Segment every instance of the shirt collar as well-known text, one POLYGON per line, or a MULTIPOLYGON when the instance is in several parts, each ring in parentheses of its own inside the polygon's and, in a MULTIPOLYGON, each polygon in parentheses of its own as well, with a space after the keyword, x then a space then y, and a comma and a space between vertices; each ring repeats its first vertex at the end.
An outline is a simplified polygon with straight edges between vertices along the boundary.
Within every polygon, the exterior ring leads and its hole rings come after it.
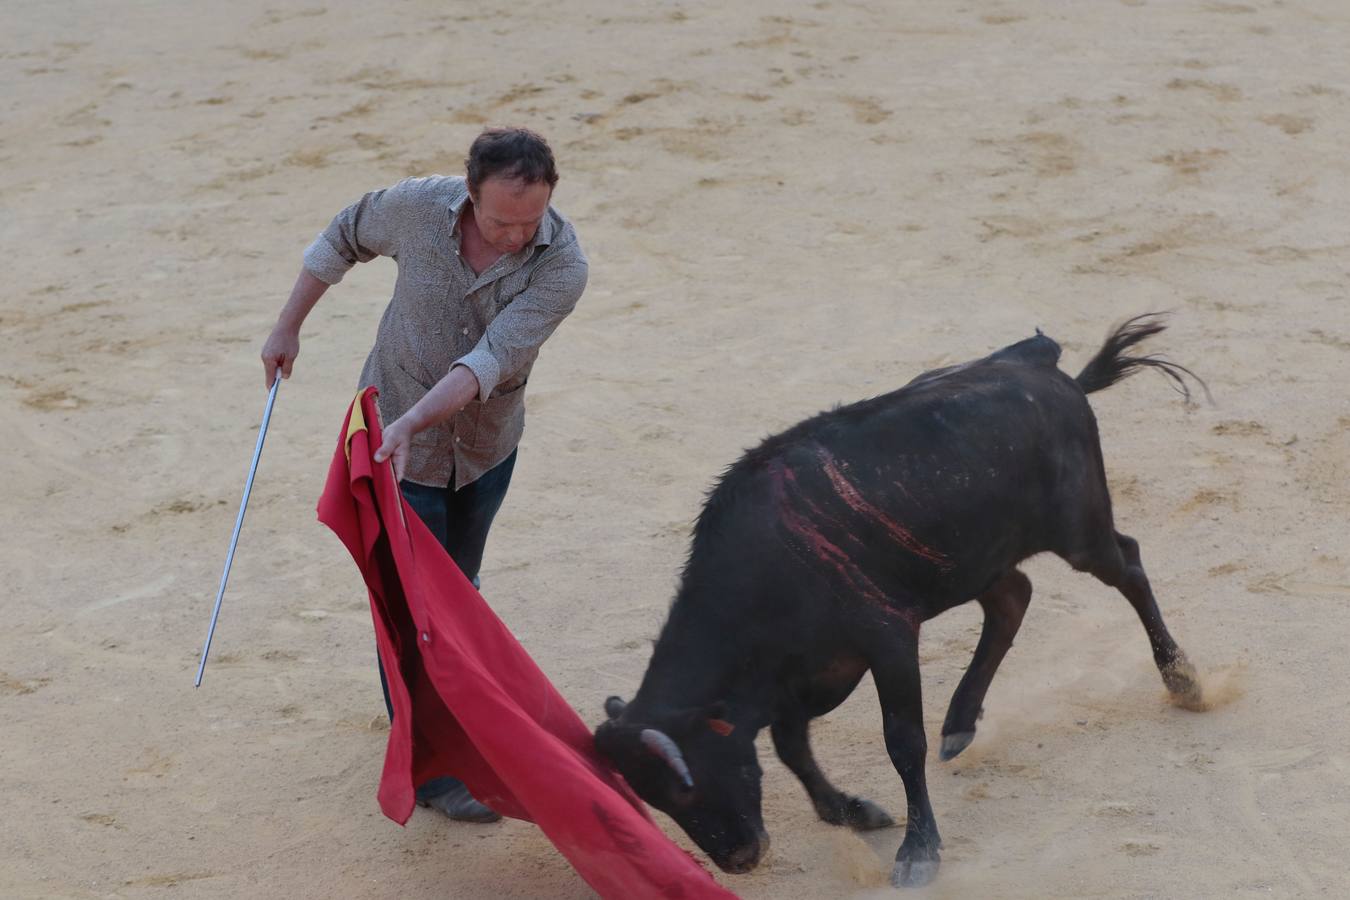
POLYGON ((533 243, 535 247, 546 247, 550 245, 554 235, 553 211, 551 205, 547 209, 536 231, 533 243))
POLYGON ((449 202, 448 210, 450 229, 452 236, 458 238, 460 231, 460 220, 465 206, 470 198, 466 190, 449 202))

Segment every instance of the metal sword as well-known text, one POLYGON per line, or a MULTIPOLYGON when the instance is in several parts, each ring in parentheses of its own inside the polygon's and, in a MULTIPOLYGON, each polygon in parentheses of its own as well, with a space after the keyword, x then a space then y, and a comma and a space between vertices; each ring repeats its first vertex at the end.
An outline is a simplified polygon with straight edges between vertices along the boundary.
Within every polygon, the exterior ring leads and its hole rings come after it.
POLYGON ((281 379, 281 374, 279 369, 275 374, 266 404, 241 503, 236 520, 216 598, 208 632, 196 675, 194 687, 200 686, 213 636, 217 623, 226 586, 263 445, 265 436, 281 379))

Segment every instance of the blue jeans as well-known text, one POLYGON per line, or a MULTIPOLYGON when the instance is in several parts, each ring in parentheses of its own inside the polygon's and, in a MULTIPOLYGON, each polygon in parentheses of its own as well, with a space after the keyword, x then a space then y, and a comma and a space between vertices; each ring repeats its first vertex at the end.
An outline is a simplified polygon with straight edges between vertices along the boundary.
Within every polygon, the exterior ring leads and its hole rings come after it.
MULTIPOLYGON (((453 489, 453 472, 449 486, 442 488, 430 487, 406 481, 400 482, 400 489, 408 504, 443 546, 466 577, 478 588, 479 574, 489 529, 503 501, 511 479, 518 451, 513 451, 507 458, 473 482, 457 490, 453 489)), ((459 786, 461 782, 451 777, 439 777, 418 786, 417 795, 420 800, 437 796, 459 786)), ((385 674, 381 662, 379 672, 388 714, 392 723, 393 709, 385 674)))

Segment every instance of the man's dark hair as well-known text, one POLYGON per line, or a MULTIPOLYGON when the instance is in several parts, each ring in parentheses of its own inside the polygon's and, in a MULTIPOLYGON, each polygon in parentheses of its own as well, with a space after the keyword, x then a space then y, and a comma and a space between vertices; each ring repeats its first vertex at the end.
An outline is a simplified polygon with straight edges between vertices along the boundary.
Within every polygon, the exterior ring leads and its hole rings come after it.
POLYGON ((466 175, 469 189, 476 193, 483 182, 490 178, 520 179, 528 184, 547 183, 550 189, 556 185, 558 178, 552 151, 543 137, 532 131, 522 128, 492 128, 484 131, 472 142, 466 162, 466 175))

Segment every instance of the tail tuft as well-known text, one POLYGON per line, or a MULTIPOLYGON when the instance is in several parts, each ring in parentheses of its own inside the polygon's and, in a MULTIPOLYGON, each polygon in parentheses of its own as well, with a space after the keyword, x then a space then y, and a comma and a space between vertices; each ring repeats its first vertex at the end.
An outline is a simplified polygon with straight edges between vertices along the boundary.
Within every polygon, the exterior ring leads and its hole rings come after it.
POLYGON ((1135 356, 1125 355, 1126 350, 1165 330, 1165 313, 1150 313, 1132 317, 1109 332, 1104 345, 1078 375, 1076 381, 1087 395, 1105 389, 1145 368, 1153 368, 1162 373, 1187 402, 1192 402, 1191 390, 1183 375, 1188 376, 1198 384, 1212 404, 1212 397, 1205 382, 1188 369, 1157 355, 1135 356))

